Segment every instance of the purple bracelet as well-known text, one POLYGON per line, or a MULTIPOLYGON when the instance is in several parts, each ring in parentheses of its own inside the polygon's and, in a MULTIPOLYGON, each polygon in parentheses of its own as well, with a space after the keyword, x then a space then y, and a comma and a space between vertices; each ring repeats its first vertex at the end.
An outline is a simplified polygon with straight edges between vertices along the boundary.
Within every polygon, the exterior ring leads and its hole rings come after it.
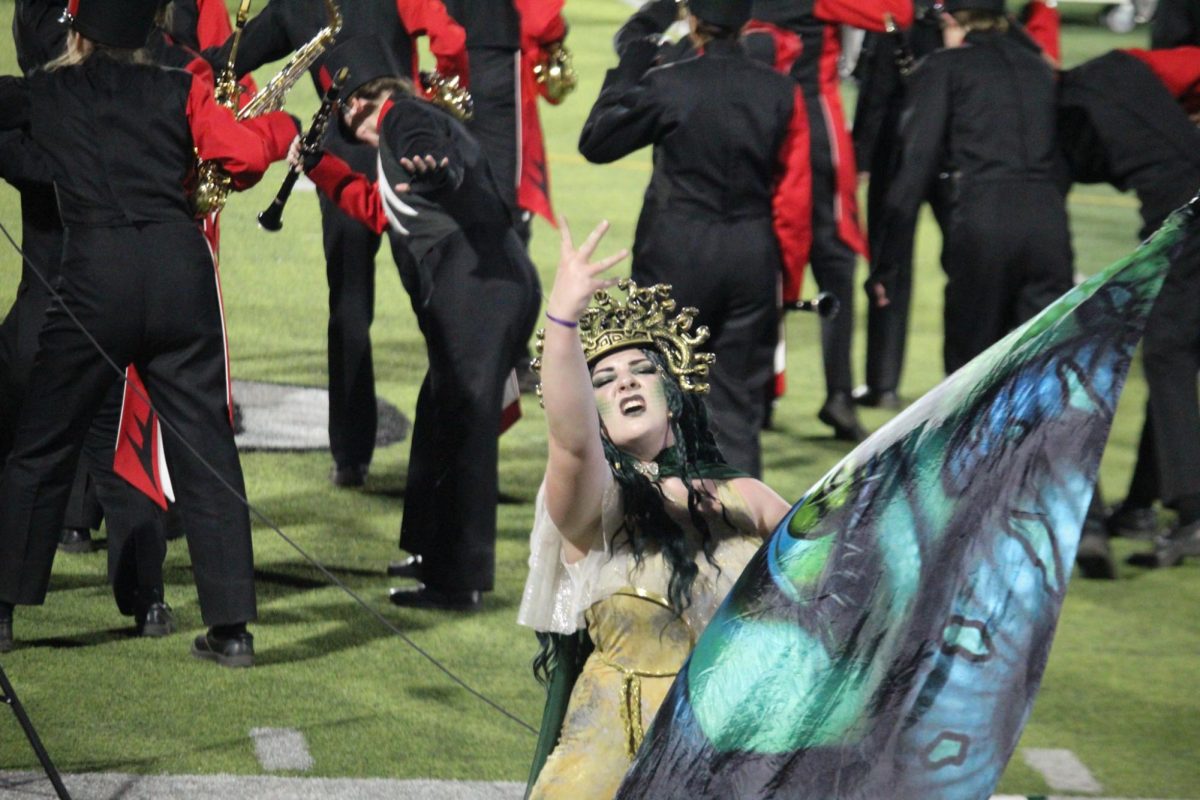
POLYGON ((578 327, 578 322, 570 321, 558 318, 552 315, 547 311, 545 315, 547 319, 564 327, 571 328, 573 329, 578 327))

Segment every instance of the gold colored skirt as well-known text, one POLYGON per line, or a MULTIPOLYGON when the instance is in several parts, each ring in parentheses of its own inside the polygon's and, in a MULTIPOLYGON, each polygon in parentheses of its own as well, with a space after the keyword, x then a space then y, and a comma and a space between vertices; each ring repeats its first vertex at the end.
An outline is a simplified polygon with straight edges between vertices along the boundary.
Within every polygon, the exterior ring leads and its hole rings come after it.
POLYGON ((614 796, 645 733, 663 701, 675 677, 694 645, 695 636, 685 621, 673 613, 664 598, 629 587, 593 605, 586 614, 589 634, 596 647, 584 666, 572 692, 559 743, 549 757, 530 796, 535 800, 607 800, 614 796))

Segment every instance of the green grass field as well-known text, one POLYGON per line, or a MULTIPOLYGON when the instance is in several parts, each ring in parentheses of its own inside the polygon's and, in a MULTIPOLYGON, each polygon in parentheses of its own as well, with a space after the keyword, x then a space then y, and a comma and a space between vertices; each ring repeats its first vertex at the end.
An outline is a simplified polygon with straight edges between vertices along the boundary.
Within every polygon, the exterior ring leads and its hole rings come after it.
MULTIPOLYGON (((16 631, 21 647, 2 661, 61 770, 151 773, 258 773, 248 730, 255 727, 297 728, 306 735, 318 775, 524 780, 534 736, 459 689, 325 580, 267 526, 255 525, 261 618, 255 627, 259 662, 249 671, 218 670, 187 655, 188 640, 202 629, 184 546, 173 543, 167 565, 167 594, 183 627, 181 634, 155 641, 134 639, 110 599, 102 554, 59 557, 46 606, 19 610, 16 631)), ((1193 563, 1172 571, 1148 572, 1123 566, 1119 582, 1072 584, 1044 684, 1021 746, 1074 750, 1113 797, 1200 798, 1200 669, 1200 569, 1193 563)), ((452 670, 531 724, 540 718, 541 691, 528 672, 534 637, 515 625, 534 497, 544 461, 545 426, 536 401, 524 399, 525 418, 502 439, 497 586, 481 613, 465 617, 394 609, 387 602, 383 565, 395 556, 407 458, 406 443, 379 450, 365 491, 335 491, 328 483, 328 454, 248 454, 243 458, 250 500, 293 538, 452 670)), ((284 232, 273 236, 257 230, 253 217, 272 197, 283 172, 277 165, 258 188, 231 199, 223 218, 223 273, 235 378, 324 385, 326 296, 317 205, 313 194, 297 194, 287 211, 284 232)), ((605 217, 614 225, 605 249, 629 246, 650 167, 646 152, 606 167, 587 165, 574 149, 579 129, 613 56, 610 35, 629 11, 619 0, 569 0, 568 14, 580 88, 562 107, 543 111, 556 205, 580 230, 605 217)), ((789 498, 798 499, 848 448, 830 440, 814 415, 823 397, 815 320, 797 316, 789 320, 789 390, 764 441, 767 481, 789 498)), ((379 393, 411 417, 424 365, 423 343, 388 255, 379 258, 374 346, 379 393)), ((1079 272, 1090 274, 1131 250, 1138 225, 1135 200, 1101 187, 1080 187, 1069 199, 1079 272)), ((922 220, 917 297, 902 395, 913 400, 941 379, 939 235, 930 218, 922 220)), ((1119 499, 1130 475, 1146 392, 1136 364, 1102 468, 1109 495, 1119 499)), ((1068 65, 1117 46, 1145 46, 1145 30, 1120 38, 1091 23, 1095 6, 1070 6, 1064 53, 1068 65)), ((0 709, 0 769, 38 769, 12 716, 0 709)), ((999 787, 1006 793, 1047 793, 1043 779, 1015 757, 999 787)), ((539 221, 531 250, 548 285, 557 253, 556 233, 539 221)), ((20 264, 13 251, 0 249, 0 306, 7 308, 15 291, 20 264)), ((17 236, 20 217, 16 194, 0 186, 0 221, 17 236)), ((307 79, 295 91, 291 108, 306 119, 316 102, 307 79)), ((17 71, 11 43, 0 45, 0 74, 17 71)), ((866 412, 863 420, 873 429, 890 417, 887 412, 866 412)), ((13 0, 0 0, 0 20, 10 19, 13 0)), ((1135 546, 1118 542, 1122 557, 1135 546)))

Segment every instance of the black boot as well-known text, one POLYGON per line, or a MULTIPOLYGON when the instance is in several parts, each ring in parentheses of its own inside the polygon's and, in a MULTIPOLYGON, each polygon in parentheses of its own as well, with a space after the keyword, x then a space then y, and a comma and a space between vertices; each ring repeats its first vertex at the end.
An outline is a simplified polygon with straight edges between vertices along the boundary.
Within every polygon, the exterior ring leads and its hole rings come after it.
POLYGON ((93 551, 94 547, 90 532, 87 528, 64 528, 60 534, 58 549, 63 552, 70 553, 89 553, 93 551))
POLYGON ((1200 519, 1189 524, 1176 526, 1167 534, 1156 539, 1154 551, 1147 553, 1140 553, 1130 556, 1129 563, 1139 566, 1154 568, 1170 567, 1180 565, 1186 557, 1200 557, 1200 519))
POLYGON ((135 622, 137 634, 141 636, 155 638, 167 636, 177 630, 172 609, 165 603, 162 587, 156 587, 148 589, 140 587, 137 592, 138 596, 135 612, 135 622))
POLYGON ((231 625, 210 627, 206 633, 196 637, 190 650, 195 657, 216 662, 221 666, 230 667, 249 667, 253 665, 254 655, 253 636, 246 629, 245 623, 231 625))
POLYGON ((1117 577, 1115 565, 1112 555, 1108 536, 1101 530, 1090 530, 1085 527, 1077 552, 1076 561, 1084 578, 1111 580, 1117 577))
POLYGON ((834 429, 834 437, 839 440, 854 442, 859 442, 865 439, 868 434, 859 421, 855 405, 849 392, 836 392, 828 396, 827 400, 818 413, 818 419, 834 429))

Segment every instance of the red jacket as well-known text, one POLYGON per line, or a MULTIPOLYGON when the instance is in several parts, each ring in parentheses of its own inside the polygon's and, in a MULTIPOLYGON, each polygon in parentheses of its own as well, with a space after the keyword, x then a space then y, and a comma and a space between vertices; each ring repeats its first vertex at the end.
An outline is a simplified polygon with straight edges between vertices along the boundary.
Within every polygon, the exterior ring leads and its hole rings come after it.
POLYGON ((1190 114, 1200 109, 1200 46, 1184 46, 1175 48, 1155 50, 1129 49, 1123 51, 1146 64, 1163 83, 1171 94, 1179 101, 1190 114))
POLYGON ((556 222, 550 199, 549 173, 537 103, 538 95, 545 96, 532 71, 548 46, 563 40, 566 35, 566 23, 561 13, 565 0, 514 0, 521 22, 521 50, 519 94, 520 102, 520 153, 517 199, 518 207, 542 216, 554 226, 556 222))
MULTIPOLYGON (((836 178, 835 216, 839 239, 864 258, 867 254, 866 240, 859 222, 857 200, 857 174, 852 141, 846 126, 840 93, 837 65, 841 52, 841 43, 838 26, 844 24, 878 32, 885 30, 885 15, 889 15, 897 26, 906 27, 912 24, 913 8, 911 0, 815 0, 810 20, 814 26, 822 26, 819 53, 804 53, 804 40, 793 24, 786 27, 759 20, 752 20, 745 29, 746 34, 767 34, 774 40, 775 70, 796 77, 807 95, 817 95, 823 108, 836 178), (813 70, 792 70, 798 61, 816 62, 813 70)), ((788 249, 797 248, 789 257, 808 263, 812 238, 811 213, 808 224, 781 241, 788 249)), ((799 103, 799 109, 804 116, 805 138, 809 126, 805 104, 799 103)), ((811 174, 807 202, 811 211, 811 174)))
MULTIPOLYGON (((405 29, 414 37, 425 35, 429 37, 429 47, 436 59, 437 70, 445 76, 457 75, 464 86, 469 85, 469 67, 466 49, 466 34, 463 28, 451 18, 441 0, 396 0, 397 10, 405 29)), ((419 73, 417 51, 413 48, 413 76, 419 73)))

